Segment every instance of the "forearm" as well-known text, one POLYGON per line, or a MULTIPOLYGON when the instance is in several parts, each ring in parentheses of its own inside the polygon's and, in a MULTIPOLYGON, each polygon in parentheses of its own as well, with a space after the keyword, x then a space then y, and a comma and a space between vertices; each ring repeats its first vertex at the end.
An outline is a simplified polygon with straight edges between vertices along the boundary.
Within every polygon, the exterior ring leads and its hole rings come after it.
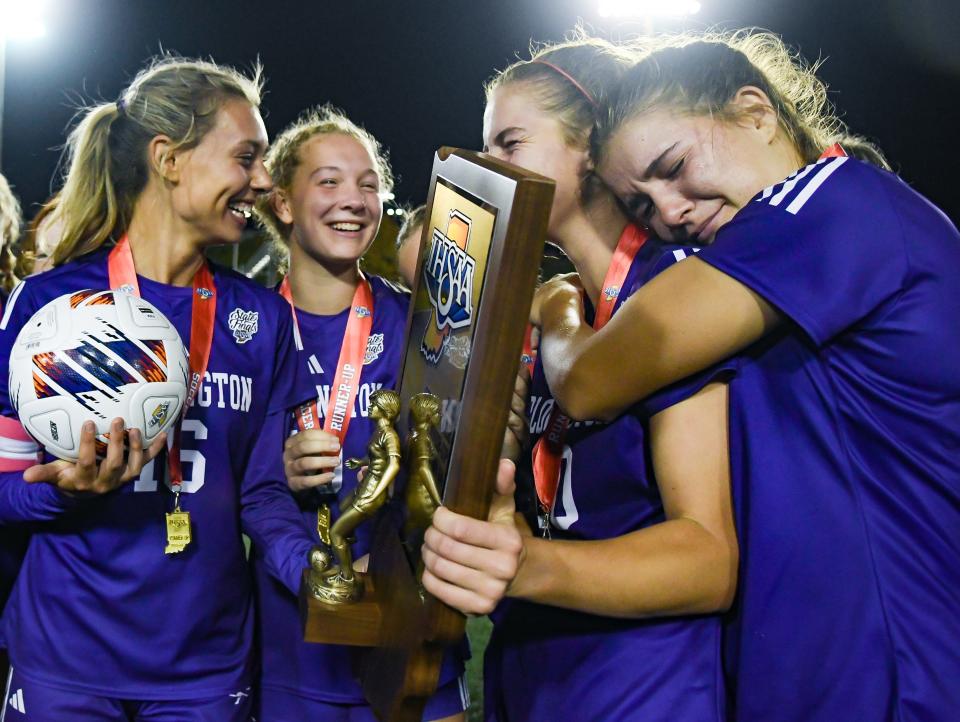
POLYGON ((24 481, 22 471, 0 472, 0 524, 50 521, 73 509, 83 501, 83 497, 68 495, 49 483, 28 483, 24 481))
POLYGON ((79 500, 60 491, 54 486, 44 483, 26 483, 23 478, 23 472, 40 461, 38 446, 23 428, 17 419, 0 415, 0 524, 51 520, 75 506, 79 500))
POLYGON ((599 419, 610 420, 655 391, 705 369, 730 356, 772 331, 781 321, 780 314, 759 295, 699 259, 692 258, 669 268, 631 296, 601 331, 594 331, 585 321, 579 297, 568 291, 554 294, 541 308, 541 358, 551 392, 566 413, 576 419, 599 419))
POLYGON ((632 341, 619 341, 613 336, 623 324, 615 324, 623 318, 615 316, 608 326, 612 327, 598 333, 585 319, 581 300, 573 297, 559 297, 542 310, 541 358, 544 371, 552 394, 566 414, 575 419, 597 419, 612 421, 635 403, 661 388, 685 377, 684 364, 667 365, 660 362, 661 354, 657 349, 664 349, 671 329, 662 324, 657 314, 645 314, 643 307, 636 307, 634 317, 630 319, 632 341))
POLYGON ((284 414, 272 414, 267 417, 257 443, 251 454, 248 470, 241 485, 241 522, 243 530, 260 549, 268 571, 294 593, 298 592, 302 570, 306 567, 308 554, 315 542, 285 482, 281 454, 284 426, 284 414))
POLYGON ((692 519, 677 518, 609 540, 587 541, 548 540, 527 536, 524 560, 507 595, 550 605, 611 617, 634 618, 706 613, 725 610, 730 604, 736 589, 737 552, 723 539, 716 536, 692 519))
POLYGON ((600 418, 607 405, 591 393, 592 386, 589 377, 598 373, 607 374, 607 370, 593 368, 595 355, 594 351, 596 332, 585 319, 582 302, 579 297, 568 296, 556 299, 541 310, 542 328, 539 355, 546 378, 553 397, 561 401, 561 406, 567 414, 576 419, 600 418))

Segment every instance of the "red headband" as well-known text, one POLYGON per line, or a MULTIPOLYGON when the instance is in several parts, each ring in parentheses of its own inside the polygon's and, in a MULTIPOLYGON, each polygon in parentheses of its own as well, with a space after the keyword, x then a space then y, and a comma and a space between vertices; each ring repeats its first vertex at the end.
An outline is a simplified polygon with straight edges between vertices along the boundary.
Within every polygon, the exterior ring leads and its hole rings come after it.
POLYGON ((544 65, 552 69, 565 78, 578 89, 581 93, 590 103, 595 109, 599 108, 598 104, 590 92, 570 74, 561 68, 547 61, 540 59, 535 59, 530 62, 544 65))

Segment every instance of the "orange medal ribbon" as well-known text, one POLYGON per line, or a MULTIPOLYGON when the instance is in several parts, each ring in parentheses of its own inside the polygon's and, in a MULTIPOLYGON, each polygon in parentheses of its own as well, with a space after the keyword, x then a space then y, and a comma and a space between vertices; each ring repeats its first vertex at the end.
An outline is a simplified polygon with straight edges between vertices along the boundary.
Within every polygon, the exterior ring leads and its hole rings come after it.
MULTIPOLYGON (((211 352, 215 321, 216 305, 216 290, 214 278, 205 260, 194 275, 192 284, 193 288, 189 356, 190 380, 180 419, 177 424, 171 451, 168 455, 171 487, 175 494, 179 495, 183 481, 180 453, 180 441, 182 420, 193 403, 207 368, 211 352)), ((109 288, 141 296, 132 254, 127 237, 123 236, 108 256, 109 288)))
POLYGON ((525 331, 521 359, 521 363, 527 367, 531 379, 532 377, 536 360, 536 352, 532 347, 532 340, 531 335, 534 327, 528 323, 525 331))
MULTIPOLYGON (((358 391, 360 378, 373 321, 373 293, 368 281, 362 276, 354 294, 329 399, 322 430, 337 436, 343 449, 355 399, 358 391)), ((297 424, 300 431, 316 428, 319 417, 318 404, 315 400, 297 407, 296 414, 297 424)), ((284 277, 278 292, 290 303, 294 323, 298 326, 296 312, 288 278, 284 277)))
MULTIPOLYGON (((571 419, 559 410, 559 406, 555 402, 545 431, 534 447, 532 453, 532 465, 537 496, 544 516, 548 517, 552 510, 559 484, 563 445, 571 419)), ((637 254, 649 237, 648 232, 631 222, 623 231, 606 274, 596 309, 593 328, 599 331, 610 319, 623 284, 637 254)))
POLYGON ((824 159, 834 157, 845 157, 848 155, 841 145, 840 143, 835 143, 827 148, 820 156, 819 159, 824 159))

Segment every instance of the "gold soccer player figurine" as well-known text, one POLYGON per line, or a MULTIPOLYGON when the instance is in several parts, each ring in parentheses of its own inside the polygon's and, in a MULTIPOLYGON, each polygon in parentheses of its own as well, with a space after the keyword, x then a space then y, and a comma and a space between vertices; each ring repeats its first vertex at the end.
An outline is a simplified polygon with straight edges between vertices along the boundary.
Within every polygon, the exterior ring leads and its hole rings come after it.
POLYGON ((365 459, 348 459, 345 463, 349 469, 358 469, 365 464, 368 468, 353 493, 340 503, 341 514, 330 530, 331 545, 337 564, 332 566, 318 555, 311 554, 311 570, 308 577, 310 590, 315 598, 331 604, 341 604, 359 600, 363 589, 354 571, 351 545, 354 530, 363 522, 375 514, 387 499, 387 492, 399 472, 401 454, 399 437, 394 427, 400 408, 400 396, 393 390, 380 389, 370 396, 370 417, 376 420, 376 429, 367 447, 368 455, 365 459))
POLYGON ((429 527, 434 512, 442 503, 433 468, 433 461, 438 455, 431 436, 431 428, 440 426, 440 405, 437 397, 429 393, 419 393, 411 399, 409 417, 410 430, 407 442, 406 459, 408 474, 406 494, 407 517, 404 530, 404 537, 410 544, 412 535, 421 533, 429 527))

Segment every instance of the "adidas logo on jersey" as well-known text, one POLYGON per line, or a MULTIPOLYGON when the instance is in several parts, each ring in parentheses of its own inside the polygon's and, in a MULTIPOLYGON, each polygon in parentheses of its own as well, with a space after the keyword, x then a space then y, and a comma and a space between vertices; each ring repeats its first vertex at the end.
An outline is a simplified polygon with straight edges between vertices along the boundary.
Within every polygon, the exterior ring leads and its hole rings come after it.
POLYGON ((806 166, 794 172, 783 181, 768 187, 756 198, 755 202, 762 203, 783 208, 786 212, 796 215, 826 180, 850 158, 843 156, 830 156, 821 158, 814 163, 806 166))
POLYGON ((324 372, 315 354, 311 354, 308 360, 308 367, 311 373, 315 375, 323 374, 324 372))
POLYGON ((24 698, 22 688, 18 688, 10 697, 8 701, 9 706, 19 713, 25 714, 24 698))

